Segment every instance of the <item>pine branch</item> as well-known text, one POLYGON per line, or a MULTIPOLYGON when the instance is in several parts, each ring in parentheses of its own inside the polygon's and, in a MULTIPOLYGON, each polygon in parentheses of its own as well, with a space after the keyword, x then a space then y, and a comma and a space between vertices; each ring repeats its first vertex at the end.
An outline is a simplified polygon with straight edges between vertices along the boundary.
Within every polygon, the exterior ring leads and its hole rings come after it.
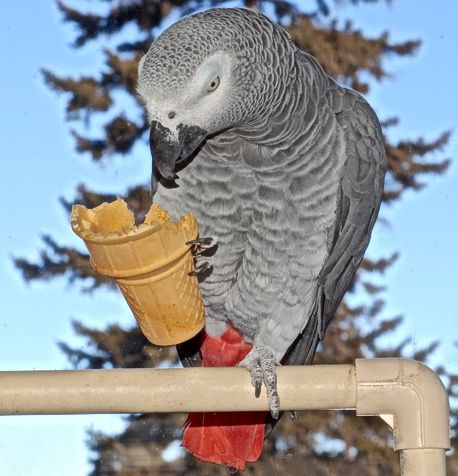
POLYGON ((105 87, 113 88, 116 87, 120 87, 129 92, 132 96, 136 97, 137 77, 138 64, 146 49, 142 49, 136 50, 134 55, 129 55, 126 59, 108 50, 104 51, 106 59, 106 64, 108 68, 108 72, 104 73, 101 83, 105 87))
POLYGON ((68 6, 63 2, 58 0, 57 5, 63 16, 64 22, 72 23, 78 31, 78 35, 75 40, 74 47, 80 47, 86 44, 90 40, 96 39, 102 35, 112 35, 117 33, 126 25, 131 22, 135 23, 140 31, 149 31, 158 26, 170 13, 172 9, 170 5, 179 5, 183 3, 181 0, 167 0, 167 2, 163 2, 144 0, 139 0, 127 2, 116 2, 115 6, 111 8, 105 16, 92 13, 84 13, 68 6))
MULTIPOLYGON (((43 236, 45 247, 41 252, 39 262, 32 262, 24 258, 14 258, 14 263, 21 273, 26 281, 42 280, 46 281, 56 277, 66 276, 70 284, 78 281, 88 282, 92 283, 83 287, 83 291, 90 292, 102 286, 114 289, 116 288, 114 281, 110 278, 94 271, 90 263, 88 255, 68 246, 59 246, 48 234, 43 236)), ((137 223, 141 223, 151 204, 149 189, 143 186, 136 186, 129 189, 123 197, 136 217, 137 223)), ((61 198, 62 205, 70 212, 71 206, 75 203, 83 204, 89 208, 93 208, 104 202, 110 202, 116 199, 117 195, 109 194, 100 194, 91 191, 81 184, 78 188, 78 194, 73 202, 69 202, 61 198)))
POLYGON ((366 72, 378 81, 390 75, 382 66, 382 60, 386 55, 391 54, 402 56, 414 54, 420 45, 420 41, 409 41, 401 43, 390 43, 388 33, 383 33, 378 38, 368 39, 359 29, 353 29, 351 22, 347 22, 342 30, 335 19, 328 26, 318 26, 309 15, 302 15, 295 17, 294 22, 286 28, 295 42, 300 48, 314 56, 328 74, 347 84, 356 90, 365 93, 369 90, 368 83, 361 80, 361 73, 366 72))
POLYGON ((81 153, 89 153, 93 160, 97 161, 106 156, 114 154, 124 154, 128 153, 136 142, 149 127, 145 120, 142 124, 138 124, 128 118, 122 114, 109 121, 104 127, 104 137, 100 139, 92 139, 81 135, 73 129, 72 134, 75 138, 77 151, 81 153))
POLYGON ((390 257, 386 258, 381 258, 375 261, 370 259, 366 256, 362 261, 360 267, 361 270, 369 271, 373 272, 376 271, 383 274, 387 268, 393 264, 399 257, 399 253, 393 253, 390 257))
POLYGON ((427 142, 422 138, 414 140, 406 140, 400 141, 394 146, 386 142, 386 148, 388 160, 388 172, 385 181, 385 190, 384 201, 390 201, 399 198, 403 191, 408 189, 419 190, 424 186, 424 182, 419 181, 419 175, 430 174, 440 174, 447 170, 450 163, 449 159, 434 162, 425 160, 426 156, 433 152, 441 151, 449 141, 451 133, 447 131, 431 142, 427 142))
POLYGON ((71 133, 74 138, 76 142, 76 150, 81 153, 90 153, 92 160, 97 161, 101 160, 106 153, 108 148, 107 140, 103 139, 91 139, 83 136, 79 134, 76 130, 72 129, 71 133))
POLYGON ((437 349, 439 345, 439 341, 433 341, 425 347, 415 351, 413 354, 411 358, 415 360, 423 362, 427 361, 432 353, 437 349))
POLYGON ((95 111, 107 111, 112 104, 112 99, 106 88, 103 87, 95 78, 84 76, 77 80, 69 78, 58 77, 58 76, 43 68, 42 73, 47 85, 58 93, 64 92, 70 94, 70 98, 68 99, 66 108, 68 120, 81 118, 80 113, 84 111, 89 114, 95 111))
MULTIPOLYGON (((137 223, 143 222, 144 217, 151 205, 151 197, 149 187, 139 185, 128 189, 126 194, 123 195, 123 199, 127 202, 128 206, 134 213, 137 223)), ((114 194, 102 194, 89 190, 84 184, 80 184, 77 188, 77 193, 74 199, 71 202, 61 197, 61 203, 69 214, 73 204, 81 204, 89 208, 93 208, 104 202, 110 202, 115 200, 119 196, 114 194)))
MULTIPOLYGON (((394 318, 383 320, 379 323, 378 323, 376 328, 364 336, 365 343, 368 345, 374 344, 375 340, 383 336, 396 330, 401 323, 403 318, 399 316, 394 318)), ((371 348, 375 351, 375 346, 371 348)))
POLYGON ((89 286, 83 287, 83 291, 89 292, 102 285, 108 286, 113 288, 114 284, 113 280, 94 271, 90 263, 88 255, 68 246, 60 246, 48 235, 44 235, 42 238, 47 248, 40 253, 40 260, 36 263, 32 263, 23 258, 14 258, 13 261, 17 269, 22 273, 23 277, 26 281, 42 280, 46 281, 59 276, 67 276, 69 283, 73 283, 77 280, 88 281, 92 282, 89 286))
POLYGON ((71 347, 65 343, 59 343, 59 347, 67 356, 74 367, 79 368, 133 368, 156 367, 166 359, 173 365, 177 360, 177 355, 174 347, 157 347, 148 342, 137 326, 127 330, 115 325, 111 325, 102 330, 90 328, 74 320, 72 324, 76 335, 82 337, 87 341, 87 345, 83 347, 71 347))
POLYGON ((375 285, 372 283, 365 281, 361 283, 363 286, 366 292, 370 295, 375 295, 381 292, 386 290, 386 286, 381 286, 375 285))

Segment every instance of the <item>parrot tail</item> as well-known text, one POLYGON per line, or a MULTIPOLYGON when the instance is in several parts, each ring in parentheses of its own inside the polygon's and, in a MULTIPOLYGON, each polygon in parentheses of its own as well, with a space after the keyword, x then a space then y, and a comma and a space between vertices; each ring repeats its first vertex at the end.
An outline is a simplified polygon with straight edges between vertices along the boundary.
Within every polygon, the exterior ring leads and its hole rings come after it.
MULTIPOLYGON (((242 470, 245 469, 246 463, 256 461, 261 455, 264 439, 266 421, 268 417, 268 412, 221 412, 217 413, 190 413, 184 425, 182 445, 195 456, 201 460, 224 465, 242 470)), ((203 366, 236 366, 248 353, 252 348, 251 344, 245 343, 243 336, 228 323, 225 333, 218 337, 212 337, 204 332, 200 348, 203 366)))

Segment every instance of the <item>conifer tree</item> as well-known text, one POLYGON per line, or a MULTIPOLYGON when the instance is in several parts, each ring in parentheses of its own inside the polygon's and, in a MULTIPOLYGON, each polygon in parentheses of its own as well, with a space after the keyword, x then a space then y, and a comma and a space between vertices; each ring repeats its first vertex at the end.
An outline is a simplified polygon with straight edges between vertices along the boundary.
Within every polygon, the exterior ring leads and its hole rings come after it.
MULTIPOLYGON (((185 15, 209 6, 224 6, 225 2, 218 0, 100 0, 87 4, 87 11, 68 0, 57 4, 64 21, 71 24, 76 33, 73 48, 83 48, 89 43, 97 43, 107 36, 117 44, 114 49, 100 49, 103 65, 99 71, 83 71, 80 77, 68 77, 62 72, 43 69, 43 77, 50 88, 65 95, 68 122, 90 123, 92 117, 104 118, 103 130, 95 135, 90 127, 83 133, 72 130, 77 151, 90 156, 94 162, 129 153, 136 142, 145 136, 148 126, 136 95, 137 63, 169 17, 185 15), (120 91, 135 101, 133 109, 116 114, 120 91), (122 34, 127 26, 135 27, 135 35, 122 34)), ((298 474, 325 475, 377 475, 398 474, 399 462, 391 447, 391 432, 380 419, 357 417, 348 412, 301 412, 298 423, 284 417, 266 442, 264 454, 259 462, 248 467, 247 474, 265 475, 298 474)), ((317 0, 313 10, 305 11, 295 3, 284 0, 246 0, 239 5, 263 10, 287 29, 298 46, 314 55, 327 72, 340 82, 364 94, 369 91, 370 81, 379 81, 389 75, 383 62, 389 56, 412 56, 420 46, 420 41, 392 42, 388 32, 371 39, 347 21, 330 18, 328 0, 317 0)), ((315 358, 315 363, 349 363, 360 357, 408 356, 424 362, 437 346, 436 342, 412 354, 406 354, 407 339, 387 347, 379 346, 380 337, 393 334, 403 318, 382 318, 383 302, 380 296, 383 288, 372 283, 373 273, 383 273, 397 258, 393 256, 365 257, 353 287, 360 297, 361 305, 350 305, 347 300, 341 305, 315 358)), ((228 474, 226 469, 198 461, 188 455, 169 464, 160 457, 162 450, 179 438, 184 415, 136 415, 128 417, 125 431, 113 438, 100 434, 89 443, 94 454, 92 476, 120 475, 124 476, 176 474, 191 475, 228 474)), ((154 367, 167 361, 171 365, 176 364, 177 358, 174 348, 157 348, 148 343, 137 328, 126 329, 113 325, 105 329, 90 328, 79 322, 74 322, 75 333, 85 338, 88 346, 78 350, 62 342, 61 347, 76 368, 99 368, 154 367)), ((391 142, 386 134, 386 147, 389 167, 384 198, 385 203, 399 200, 407 189, 420 190, 429 175, 445 172, 448 160, 433 160, 430 153, 441 149, 448 142, 449 134, 445 132, 430 143, 420 137, 391 142)), ((100 288, 114 288, 112 281, 94 272, 85 253, 61 243, 57 237, 46 236, 38 263, 19 258, 14 261, 26 280, 44 280, 63 275, 95 293, 100 288)), ((123 196, 140 220, 149 207, 150 196, 146 177, 144 183, 116 193, 123 196)), ((116 197, 88 189, 82 182, 72 202, 62 200, 62 205, 69 210, 73 202, 92 207, 116 197)), ((457 376, 446 374, 445 369, 437 369, 447 382, 450 395, 456 396, 457 376)), ((454 452, 449 458, 449 474, 458 474, 458 458, 454 452)), ((398 118, 381 118, 385 132, 398 124, 398 118)), ((453 444, 456 449, 456 412, 453 421, 453 444)))

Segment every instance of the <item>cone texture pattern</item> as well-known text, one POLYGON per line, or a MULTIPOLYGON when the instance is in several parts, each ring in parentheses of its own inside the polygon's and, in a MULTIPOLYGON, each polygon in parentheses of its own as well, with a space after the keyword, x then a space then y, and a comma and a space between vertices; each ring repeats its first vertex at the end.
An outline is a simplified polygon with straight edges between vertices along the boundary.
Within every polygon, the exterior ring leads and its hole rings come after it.
POLYGON ((136 228, 133 216, 123 200, 119 199, 109 204, 105 203, 91 210, 77 204, 72 208, 71 222, 74 232, 84 240, 90 255, 91 263, 95 270, 102 274, 114 277, 120 289, 145 336, 155 345, 174 345, 190 339, 200 331, 204 324, 204 308, 197 278, 188 274, 194 270, 194 262, 190 246, 185 243, 198 237, 198 225, 192 213, 188 213, 177 222, 170 221, 166 212, 156 205, 152 206, 145 219, 145 223, 136 228))

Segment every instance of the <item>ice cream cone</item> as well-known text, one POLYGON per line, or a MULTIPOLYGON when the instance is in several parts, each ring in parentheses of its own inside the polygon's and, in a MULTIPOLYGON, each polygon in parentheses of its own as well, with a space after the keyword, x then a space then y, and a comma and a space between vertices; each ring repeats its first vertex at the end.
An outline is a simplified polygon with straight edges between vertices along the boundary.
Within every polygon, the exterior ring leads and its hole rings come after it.
POLYGON ((188 213, 177 222, 169 221, 167 213, 157 205, 153 205, 145 218, 145 222, 137 228, 133 215, 123 200, 118 199, 111 203, 105 203, 93 209, 88 209, 81 205, 74 205, 71 214, 71 225, 74 232, 83 239, 89 251, 91 263, 95 270, 102 274, 114 277, 145 336, 155 345, 173 345, 186 341, 198 333, 204 325, 204 308, 197 278, 188 274, 195 268, 190 246, 185 244, 198 236, 198 227, 193 213, 188 213))

